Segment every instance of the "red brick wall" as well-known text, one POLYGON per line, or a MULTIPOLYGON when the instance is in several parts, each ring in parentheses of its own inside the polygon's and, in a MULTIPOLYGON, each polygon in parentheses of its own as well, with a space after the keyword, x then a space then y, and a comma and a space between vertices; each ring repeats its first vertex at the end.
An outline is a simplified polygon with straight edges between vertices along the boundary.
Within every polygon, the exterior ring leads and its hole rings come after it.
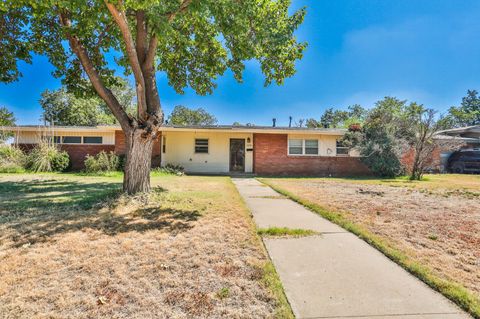
POLYGON ((121 154, 125 154, 126 146, 125 138, 125 134, 121 130, 117 130, 116 132, 115 130, 115 153, 120 155, 121 154))
POLYGON ((287 156, 287 134, 254 134, 254 173, 262 175, 301 175, 324 176, 350 176, 371 175, 369 170, 357 157, 338 157, 316 156, 287 156))
MULTIPOLYGON (((60 149, 64 150, 70 155, 71 170, 80 170, 84 168, 84 163, 86 155, 95 155, 103 151, 109 152, 115 150, 115 145, 89 145, 81 144, 77 145, 71 144, 59 144, 60 149)), ((35 144, 19 144, 20 148, 27 152, 36 146, 35 144)))

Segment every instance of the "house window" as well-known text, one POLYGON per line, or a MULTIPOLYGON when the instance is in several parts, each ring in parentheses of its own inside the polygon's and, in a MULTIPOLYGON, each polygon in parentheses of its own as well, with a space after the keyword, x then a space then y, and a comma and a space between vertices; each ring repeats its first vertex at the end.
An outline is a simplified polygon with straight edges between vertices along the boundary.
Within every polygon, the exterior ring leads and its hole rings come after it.
POLYGON ((209 140, 207 139, 195 139, 195 153, 208 153, 209 151, 209 140))
POLYGON ((289 139, 288 142, 288 155, 319 155, 319 143, 317 139, 289 139))
POLYGON ((289 142, 289 154, 292 155, 299 155, 303 154, 303 140, 299 139, 290 139, 289 142))
POLYGON ((305 154, 308 155, 318 155, 318 140, 305 140, 305 154))
POLYGON ((164 135, 162 138, 162 153, 166 153, 166 138, 164 135))
POLYGON ((82 142, 82 137, 80 136, 66 136, 62 137, 62 143, 65 144, 81 144, 82 142))
POLYGON ((349 154, 349 147, 346 147, 342 140, 337 140, 336 143, 336 152, 337 156, 348 156, 349 154))
POLYGON ((103 143, 103 139, 102 137, 86 136, 83 138, 83 142, 86 144, 101 144, 103 143))

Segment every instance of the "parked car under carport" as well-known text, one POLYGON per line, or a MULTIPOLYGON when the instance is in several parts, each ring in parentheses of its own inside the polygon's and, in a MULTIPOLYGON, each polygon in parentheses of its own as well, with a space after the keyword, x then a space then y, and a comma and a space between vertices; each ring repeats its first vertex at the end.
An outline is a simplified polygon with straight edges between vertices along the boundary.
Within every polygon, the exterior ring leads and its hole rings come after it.
POLYGON ((448 160, 447 168, 449 172, 456 173, 480 173, 480 147, 475 149, 466 149, 454 152, 450 156, 448 160))

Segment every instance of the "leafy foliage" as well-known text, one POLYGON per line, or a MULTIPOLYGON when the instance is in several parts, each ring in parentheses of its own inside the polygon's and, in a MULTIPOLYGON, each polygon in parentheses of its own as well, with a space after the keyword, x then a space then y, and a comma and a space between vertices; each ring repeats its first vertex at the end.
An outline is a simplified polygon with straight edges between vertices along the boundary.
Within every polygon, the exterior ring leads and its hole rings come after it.
POLYGON ((457 107, 453 106, 448 110, 448 114, 442 118, 439 122, 439 126, 444 129, 467 126, 480 125, 480 97, 476 90, 468 90, 466 96, 462 98, 461 106, 457 107))
MULTIPOLYGON (((189 10, 179 10, 180 0, 163 1, 119 1, 119 6, 123 11, 133 14, 141 10, 146 13, 147 24, 152 34, 158 34, 157 69, 166 73, 170 84, 177 92, 182 93, 185 87, 190 86, 199 94, 211 93, 216 86, 213 80, 230 68, 237 80, 242 81, 245 60, 257 59, 265 76, 265 85, 274 82, 282 84, 285 78, 295 74, 294 62, 301 57, 306 44, 297 42, 293 33, 303 21, 305 8, 288 15, 290 0, 269 1, 265 0, 250 0, 238 2, 226 0, 185 1, 189 10)), ((125 52, 124 42, 118 29, 114 26, 112 17, 103 1, 65 1, 5 0, 0 3, 0 19, 2 27, 1 51, 4 55, 0 67, 1 81, 6 82, 16 81, 20 75, 17 65, 19 59, 31 63, 31 52, 48 56, 50 61, 56 68, 54 75, 60 77, 69 90, 75 90, 82 94, 92 92, 90 84, 84 78, 80 62, 62 42, 67 40, 67 34, 75 35, 84 46, 104 82, 109 86, 115 83, 114 71, 109 66, 104 53, 112 50, 125 52), (68 31, 58 21, 59 13, 65 13, 73 21, 68 31)), ((131 67, 127 58, 123 56, 115 61, 124 68, 127 74, 131 74, 131 67)), ((135 35, 133 18, 130 24, 135 35)))
POLYGON ((16 147, 8 145, 0 145, 0 173, 19 173, 24 172, 24 168, 26 161, 26 156, 22 150, 16 147))
POLYGON ((84 163, 85 165, 85 171, 88 173, 109 172, 116 171, 120 169, 120 160, 119 156, 112 152, 106 153, 108 152, 103 151, 94 156, 87 155, 84 163))
MULTIPOLYGON (((246 61, 254 60, 258 61, 267 86, 272 83, 283 84, 285 78, 295 75, 295 62, 302 57, 307 44, 297 42, 294 32, 304 20, 305 8, 289 13, 291 0, 167 0, 159 1, 109 0, 73 1, 59 0, 2 0, 0 4, 0 48, 2 55, 0 66, 0 81, 11 82, 22 76, 18 70, 18 61, 31 62, 33 53, 46 56, 55 68, 54 76, 60 78, 68 91, 83 97, 92 97, 97 93, 108 106, 131 142, 127 142, 127 155, 136 147, 144 158, 149 158, 152 151, 150 142, 157 138, 160 127, 164 120, 156 80, 156 72, 165 72, 170 86, 181 94, 188 86, 200 95, 211 94, 216 87, 216 79, 230 69, 235 79, 241 83, 246 61), (137 98, 137 109, 134 115, 128 115, 112 88, 118 85, 115 63, 127 75, 133 75, 137 98), (113 53, 122 53, 112 62, 109 58, 113 53)), ((150 181, 148 173, 149 160, 126 160, 124 191, 131 194, 150 191, 150 181)))
MULTIPOLYGON (((97 97, 79 97, 72 93, 68 93, 66 86, 54 91, 45 90, 41 95, 40 103, 44 111, 43 116, 51 125, 72 126, 85 126, 112 125, 118 123, 106 104, 102 100, 97 97)), ((120 85, 113 88, 122 106, 126 109, 129 114, 134 114, 135 110, 135 91, 125 80, 119 79, 120 85)))
POLYGON ((26 168, 34 172, 60 172, 64 171, 68 168, 69 164, 69 157, 68 153, 64 151, 60 151, 55 145, 44 142, 37 145, 28 155, 27 159, 26 168))
POLYGON ((356 103, 355 105, 349 106, 347 110, 335 110, 332 108, 326 109, 318 121, 312 118, 306 120, 306 127, 311 128, 347 128, 352 124, 363 123, 365 120, 368 113, 366 109, 356 103))
POLYGON ((186 126, 187 125, 213 125, 217 123, 217 119, 214 115, 210 114, 202 108, 193 109, 183 106, 179 105, 174 108, 168 119, 169 124, 186 126))
POLYGON ((405 111, 407 107, 407 102, 393 97, 387 97, 382 100, 377 102, 374 108, 368 113, 361 131, 352 131, 346 134, 343 141, 346 146, 359 148, 362 160, 376 175, 387 177, 392 177, 401 175, 405 172, 401 161, 401 157, 407 146, 403 138, 406 133, 405 111))
POLYGON ((342 141, 347 147, 358 147, 362 156, 362 161, 377 175, 385 177, 395 177, 409 172, 411 180, 420 180, 428 166, 432 164, 432 153, 440 146, 444 149, 459 147, 457 142, 439 142, 434 140, 434 135, 438 130, 440 125, 436 118, 435 111, 414 102, 410 103, 393 97, 387 97, 376 103, 374 108, 370 110, 361 129, 357 130, 350 129, 342 141), (411 164, 405 159, 412 157, 411 164))
MULTIPOLYGON (((14 126, 16 121, 13 112, 9 111, 6 107, 0 107, 0 126, 14 126)), ((9 138, 13 136, 11 132, 6 132, 0 131, 0 143, 5 141, 9 138)))

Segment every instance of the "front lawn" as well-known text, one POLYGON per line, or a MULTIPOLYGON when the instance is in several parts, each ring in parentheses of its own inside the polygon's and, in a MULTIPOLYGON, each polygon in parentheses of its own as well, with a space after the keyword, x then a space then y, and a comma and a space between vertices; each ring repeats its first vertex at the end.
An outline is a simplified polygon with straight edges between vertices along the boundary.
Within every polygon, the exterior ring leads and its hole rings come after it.
POLYGON ((19 318, 181 318, 237 317, 248 318, 289 316, 289 309, 277 300, 282 292, 248 213, 230 179, 225 177, 152 176, 154 190, 150 196, 126 197, 120 194, 121 176, 100 177, 69 174, 2 174, 0 178, 0 313, 2 317, 19 318))
POLYGON ((480 318, 480 175, 426 175, 424 181, 411 182, 406 179, 340 178, 272 178, 261 180, 288 196, 355 233, 381 250, 387 255, 480 318))

